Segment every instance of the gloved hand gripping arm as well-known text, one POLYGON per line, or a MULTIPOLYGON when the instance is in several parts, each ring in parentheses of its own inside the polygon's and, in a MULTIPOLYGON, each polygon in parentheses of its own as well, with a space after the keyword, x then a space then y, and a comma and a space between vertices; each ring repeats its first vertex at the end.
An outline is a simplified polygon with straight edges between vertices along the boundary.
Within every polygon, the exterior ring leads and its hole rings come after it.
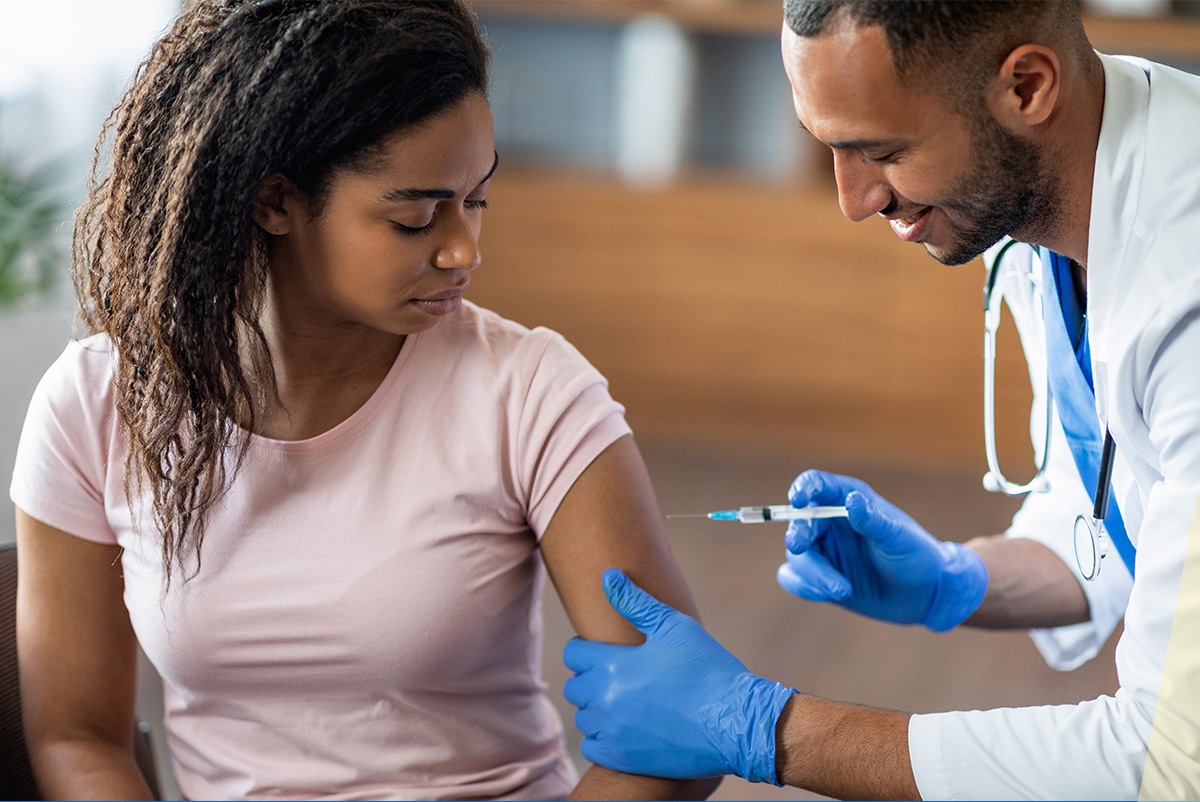
POLYGON ((754 675, 692 619, 655 600, 613 568, 604 573, 604 590, 611 604, 647 637, 641 646, 624 646, 574 639, 565 646, 564 661, 576 675, 565 684, 566 699, 579 708, 574 720, 583 734, 582 753, 588 760, 618 771, 676 778, 695 778, 731 773, 752 781, 794 785, 839 798, 917 799, 917 790, 908 755, 908 714, 818 699, 754 675))
POLYGON ((719 644, 696 621, 651 597, 615 568, 604 572, 603 588, 611 605, 647 637, 641 646, 626 646, 572 639, 564 649, 564 663, 576 674, 564 685, 565 699, 579 708, 574 721, 585 736, 581 748, 585 759, 623 772, 673 778, 690 778, 734 774, 752 781, 777 784, 775 726, 785 703, 796 691, 750 673, 742 663, 719 644))

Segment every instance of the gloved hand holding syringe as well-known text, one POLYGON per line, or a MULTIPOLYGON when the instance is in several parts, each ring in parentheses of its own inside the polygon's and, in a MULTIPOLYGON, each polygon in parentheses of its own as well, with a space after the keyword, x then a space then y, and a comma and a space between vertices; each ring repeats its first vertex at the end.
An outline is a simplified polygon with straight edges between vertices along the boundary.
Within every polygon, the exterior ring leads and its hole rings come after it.
POLYGON ((693 517, 706 517, 713 520, 732 521, 743 523, 753 523, 777 521, 808 520, 847 517, 847 510, 845 506, 819 506, 795 507, 788 505, 772 505, 770 506, 744 506, 737 509, 722 510, 701 514, 667 515, 666 518, 693 517))

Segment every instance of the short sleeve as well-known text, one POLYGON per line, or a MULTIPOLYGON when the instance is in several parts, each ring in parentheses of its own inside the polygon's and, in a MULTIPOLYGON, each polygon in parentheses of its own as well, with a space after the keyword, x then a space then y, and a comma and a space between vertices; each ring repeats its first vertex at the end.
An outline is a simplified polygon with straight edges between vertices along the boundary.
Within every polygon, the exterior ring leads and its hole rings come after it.
POLYGON ((564 497, 588 465, 613 442, 632 432, 624 418, 624 407, 611 398, 606 379, 571 345, 559 335, 542 328, 533 332, 548 339, 536 366, 519 416, 516 449, 520 481, 527 494, 527 517, 534 532, 540 538, 564 497))
POLYGON ((114 432, 115 410, 112 403, 112 372, 110 351, 106 343, 93 338, 83 342, 72 342, 47 371, 33 394, 20 438, 10 493, 13 503, 28 515, 53 527, 88 540, 101 543, 117 543, 116 535, 106 520, 105 496, 110 450, 114 432))

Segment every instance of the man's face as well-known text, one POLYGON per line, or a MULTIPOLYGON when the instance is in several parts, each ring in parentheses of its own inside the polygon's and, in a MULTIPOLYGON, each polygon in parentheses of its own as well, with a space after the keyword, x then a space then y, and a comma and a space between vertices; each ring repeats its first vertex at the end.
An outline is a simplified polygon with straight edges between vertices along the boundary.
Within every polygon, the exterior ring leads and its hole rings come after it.
POLYGON ((859 26, 843 21, 816 38, 799 37, 785 25, 782 40, 783 57, 799 122, 815 137, 832 148, 841 211, 856 223, 874 214, 885 216, 900 239, 923 244, 930 256, 945 264, 965 264, 1004 236, 1033 222, 1047 223, 1054 209, 1052 185, 1036 147, 1004 130, 983 106, 969 118, 954 112, 945 99, 930 88, 902 84, 896 74, 884 32, 879 26, 859 26))

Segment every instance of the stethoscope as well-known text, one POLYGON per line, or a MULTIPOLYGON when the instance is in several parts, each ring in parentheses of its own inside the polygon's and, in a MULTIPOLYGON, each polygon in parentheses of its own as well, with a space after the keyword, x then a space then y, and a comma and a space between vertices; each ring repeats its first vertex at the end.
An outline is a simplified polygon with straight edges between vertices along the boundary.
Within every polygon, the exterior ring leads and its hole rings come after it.
MULTIPOLYGON (((1035 453, 1036 474, 1026 483, 1014 482, 1006 477, 999 466, 995 432, 995 366, 997 335, 1000 325, 1004 294, 1015 285, 1025 282, 1032 286, 1036 307, 1033 324, 1042 327, 1041 334, 1044 342, 1044 284, 1041 272, 1034 265, 1026 270, 1000 272, 999 267, 1007 251, 1018 242, 1010 240, 999 251, 989 270, 984 290, 984 419, 985 449, 988 467, 982 481, 985 490, 1016 496, 1032 492, 1045 493, 1051 488, 1045 474, 1050 446, 1054 407, 1049 378, 1049 359, 1045 378, 1044 435, 1041 449, 1035 453)), ((1115 440, 1106 428, 1092 516, 1078 515, 1074 527, 1074 546, 1077 563, 1084 580, 1092 581, 1098 576, 1102 559, 1108 554, 1108 538, 1104 525, 1111 488, 1111 478, 1115 452, 1115 440)))
POLYGON ((1110 431, 1106 428, 1093 509, 1091 519, 1082 514, 1077 516, 1074 526, 1074 547, 1077 563, 1084 580, 1093 581, 1099 574, 1102 561, 1108 552, 1108 537, 1104 523, 1107 512, 1115 450, 1115 442, 1110 431))
POLYGON ((1005 292, 1021 282, 1028 282, 1034 290, 1032 294, 1037 307, 1034 324, 1042 327, 1043 341, 1045 332, 1043 310, 1044 299, 1042 274, 1036 269, 1009 271, 1001 275, 999 267, 1005 255, 1017 241, 1009 240, 998 253, 989 270, 984 291, 984 419, 985 449, 988 467, 982 481, 985 489, 1011 496, 1023 495, 1031 492, 1044 493, 1050 489, 1049 481, 1044 475, 1050 446, 1053 417, 1053 400, 1049 390, 1049 371, 1048 360, 1045 380, 1044 439, 1041 448, 1035 451, 1036 473, 1032 479, 1023 484, 1009 480, 1001 470, 997 455, 995 420, 995 362, 997 350, 997 333, 1000 327, 1005 292))

